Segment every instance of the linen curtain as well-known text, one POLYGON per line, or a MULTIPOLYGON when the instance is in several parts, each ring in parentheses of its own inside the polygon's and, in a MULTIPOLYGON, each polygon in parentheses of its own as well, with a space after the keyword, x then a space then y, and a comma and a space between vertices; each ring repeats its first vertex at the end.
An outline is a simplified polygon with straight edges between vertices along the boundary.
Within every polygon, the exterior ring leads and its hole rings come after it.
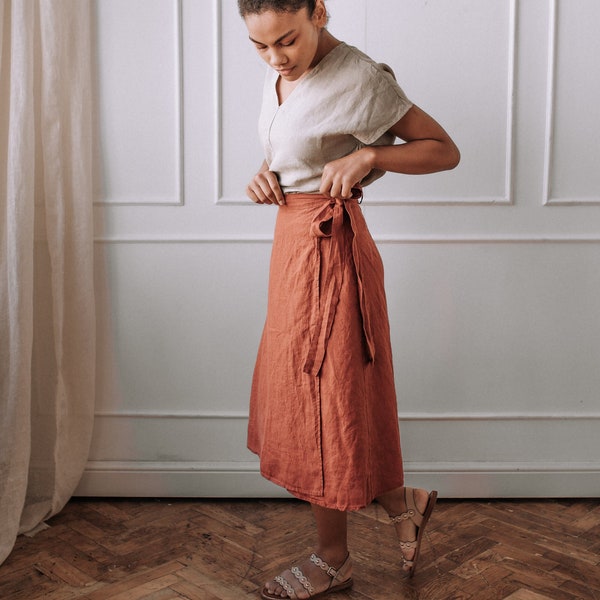
POLYGON ((95 367, 95 314, 93 284, 92 159, 91 5, 89 0, 0 0, 0 564, 8 556, 19 533, 30 531, 63 508, 80 479, 88 455, 93 419, 95 367))

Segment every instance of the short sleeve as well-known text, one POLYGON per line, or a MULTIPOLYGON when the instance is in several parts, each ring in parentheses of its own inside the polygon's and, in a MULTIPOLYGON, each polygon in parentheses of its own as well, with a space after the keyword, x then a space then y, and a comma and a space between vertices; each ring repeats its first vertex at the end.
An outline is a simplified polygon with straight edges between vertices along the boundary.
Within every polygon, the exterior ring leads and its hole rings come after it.
POLYGON ((385 64, 368 63, 359 80, 360 84, 355 91, 355 106, 353 107, 350 133, 366 146, 375 142, 407 113, 412 104, 396 81, 392 70, 385 64))

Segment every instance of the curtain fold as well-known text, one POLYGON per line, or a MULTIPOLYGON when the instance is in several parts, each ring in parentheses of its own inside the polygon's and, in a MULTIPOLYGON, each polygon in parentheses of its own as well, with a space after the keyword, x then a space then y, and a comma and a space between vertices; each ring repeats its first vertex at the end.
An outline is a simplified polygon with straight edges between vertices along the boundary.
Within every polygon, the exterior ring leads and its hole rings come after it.
POLYGON ((83 472, 89 450, 93 420, 95 377, 95 314, 93 280, 93 237, 91 11, 90 0, 0 0, 0 563, 9 555, 17 535, 30 530, 61 510, 73 492, 83 472))

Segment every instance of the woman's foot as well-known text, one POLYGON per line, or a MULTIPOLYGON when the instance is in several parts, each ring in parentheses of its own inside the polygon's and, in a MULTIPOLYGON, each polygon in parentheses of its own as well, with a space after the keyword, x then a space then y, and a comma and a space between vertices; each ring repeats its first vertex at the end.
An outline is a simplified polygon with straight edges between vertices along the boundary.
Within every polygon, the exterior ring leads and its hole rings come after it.
POLYGON ((352 564, 348 554, 341 560, 326 562, 316 554, 312 554, 311 557, 285 571, 266 584, 262 593, 262 598, 269 600, 283 598, 296 598, 301 599, 318 598, 332 592, 352 587, 352 564))
POLYGON ((410 577, 414 574, 423 532, 436 501, 437 492, 428 493, 425 489, 402 487, 376 498, 387 512, 395 526, 400 545, 403 558, 402 568, 410 577))

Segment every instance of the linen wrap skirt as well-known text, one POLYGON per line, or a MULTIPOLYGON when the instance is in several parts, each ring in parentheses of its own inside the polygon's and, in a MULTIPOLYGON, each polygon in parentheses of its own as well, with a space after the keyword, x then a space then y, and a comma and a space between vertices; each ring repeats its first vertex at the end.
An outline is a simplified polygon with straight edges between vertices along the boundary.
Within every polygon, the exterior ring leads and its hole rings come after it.
POLYGON ((341 510, 357 510, 366 506, 377 496, 400 486, 404 483, 387 308, 384 287, 382 261, 364 219, 357 195, 349 200, 332 199, 318 194, 287 194, 285 205, 279 206, 271 257, 267 314, 252 381, 247 448, 259 455, 262 475, 302 499, 321 506, 341 510))

